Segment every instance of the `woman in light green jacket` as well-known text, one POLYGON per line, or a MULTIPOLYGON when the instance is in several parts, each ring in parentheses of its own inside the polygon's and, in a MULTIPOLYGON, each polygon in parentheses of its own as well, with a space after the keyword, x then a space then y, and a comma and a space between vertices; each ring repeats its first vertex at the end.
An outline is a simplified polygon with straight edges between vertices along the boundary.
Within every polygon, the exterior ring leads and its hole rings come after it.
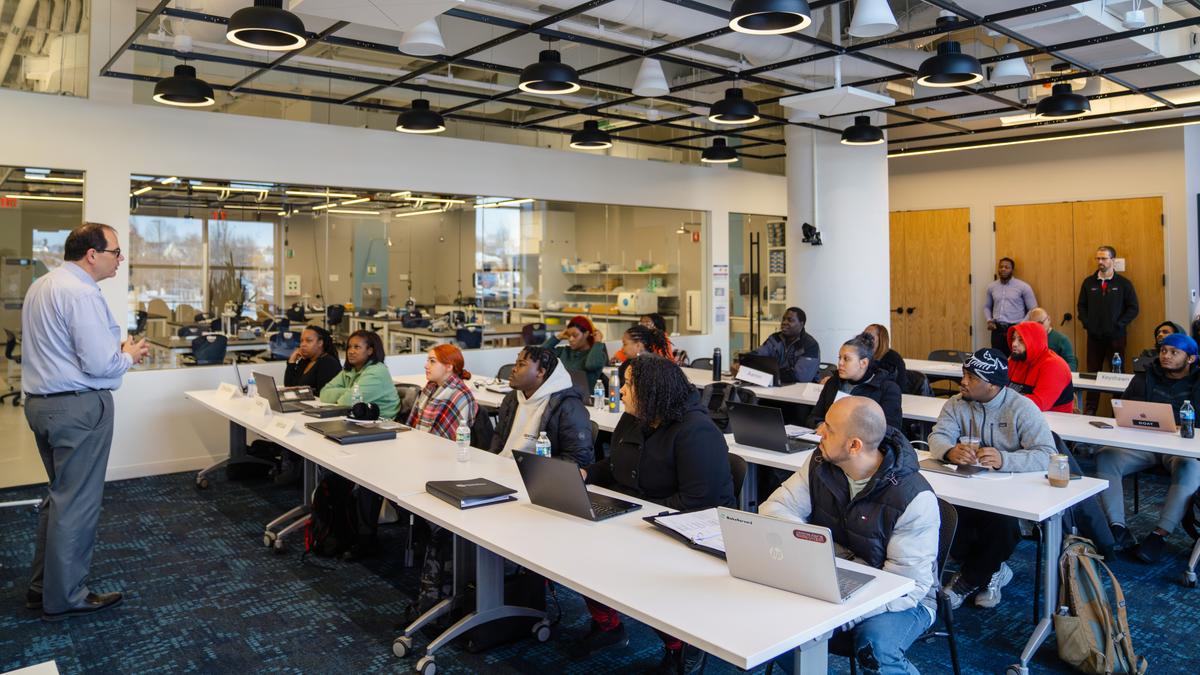
POLYGON ((325 403, 347 406, 354 404, 354 387, 358 385, 360 400, 380 406, 380 419, 394 419, 398 411, 400 402, 389 372, 384 362, 385 353, 380 337, 374 332, 359 329, 350 335, 344 369, 321 389, 320 400, 325 403))

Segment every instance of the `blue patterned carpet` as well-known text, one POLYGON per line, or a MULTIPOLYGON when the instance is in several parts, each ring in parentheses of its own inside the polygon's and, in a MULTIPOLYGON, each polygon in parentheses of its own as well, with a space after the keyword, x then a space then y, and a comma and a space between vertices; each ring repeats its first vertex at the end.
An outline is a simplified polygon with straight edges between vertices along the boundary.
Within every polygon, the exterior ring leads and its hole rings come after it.
MULTIPOLYGON (((262 524, 294 504, 297 492, 258 482, 227 482, 222 476, 205 492, 195 490, 190 472, 108 484, 92 572, 92 587, 98 591, 124 590, 125 605, 95 616, 48 625, 23 607, 28 564, 32 557, 36 516, 31 508, 0 509, 0 672, 54 659, 63 673, 292 672, 320 673, 412 672, 413 659, 397 659, 390 650, 396 623, 416 587, 416 571, 397 564, 401 544, 396 527, 383 527, 384 554, 366 564, 302 560, 296 552, 276 556, 261 546, 262 524)), ((1150 659, 1150 673, 1198 673, 1200 664, 1194 645, 1200 630, 1200 589, 1185 589, 1177 582, 1192 543, 1179 533, 1171 539, 1170 558, 1155 567, 1117 560, 1113 568, 1126 589, 1136 645, 1150 659)), ((631 646, 575 663, 567 654, 569 639, 587 628, 587 614, 578 595, 559 589, 563 618, 548 644, 527 640, 474 656, 456 643, 438 653, 439 673, 632 673, 657 664, 662 644, 647 627, 630 623, 631 646)), ((1001 673, 1015 658, 1030 631, 1034 543, 1024 541, 1011 562, 1017 577, 995 611, 965 606, 956 613, 964 673, 1001 673)), ((1131 520, 1136 534, 1149 530, 1165 487, 1161 476, 1142 480, 1143 512, 1131 520)), ((950 671, 945 642, 913 646, 910 656, 924 674, 950 671)), ((1035 673, 1071 672, 1056 657, 1053 639, 1037 655, 1035 673)), ((39 497, 40 489, 22 488, 0 491, 0 501, 39 497)), ((739 672, 728 664, 710 661, 707 673, 739 672)), ((846 660, 831 656, 831 671, 847 672, 846 660)), ((430 633, 418 639, 419 646, 433 637, 430 633)))

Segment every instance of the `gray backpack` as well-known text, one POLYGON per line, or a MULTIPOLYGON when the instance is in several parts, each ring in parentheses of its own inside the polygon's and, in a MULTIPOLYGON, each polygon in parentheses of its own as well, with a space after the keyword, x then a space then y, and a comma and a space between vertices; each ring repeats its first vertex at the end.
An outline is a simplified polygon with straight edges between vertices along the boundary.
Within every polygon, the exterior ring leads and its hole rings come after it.
POLYGON ((1083 673, 1102 675, 1122 673, 1141 675, 1147 670, 1147 660, 1135 653, 1128 624, 1125 597, 1119 583, 1090 540, 1069 534, 1065 539, 1060 560, 1059 608, 1053 617, 1059 657, 1083 673), (1109 582, 1116 603, 1110 601, 1109 591, 1101 575, 1101 569, 1109 582))

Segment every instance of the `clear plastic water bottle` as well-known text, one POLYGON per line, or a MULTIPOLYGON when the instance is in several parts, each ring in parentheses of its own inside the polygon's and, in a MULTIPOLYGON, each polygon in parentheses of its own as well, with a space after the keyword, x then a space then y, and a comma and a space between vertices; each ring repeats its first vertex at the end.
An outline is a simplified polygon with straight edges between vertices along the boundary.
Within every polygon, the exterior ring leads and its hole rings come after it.
POLYGON ((1189 399, 1185 400, 1180 409, 1179 415, 1180 421, 1180 437, 1189 439, 1194 438, 1195 410, 1189 399))
POLYGON ((465 418, 459 420, 460 421, 456 431, 456 439, 457 448, 456 457, 458 462, 468 462, 470 458, 471 430, 467 423, 465 418))
POLYGON ((351 406, 364 401, 363 397, 361 393, 360 387, 358 383, 355 383, 352 388, 351 393, 351 406))
POLYGON ((1111 361, 1112 371, 1114 373, 1123 373, 1123 361, 1119 353, 1114 353, 1111 361))
POLYGON ((540 432, 535 444, 535 451, 537 455, 545 457, 551 457, 551 444, 545 431, 540 432))
POLYGON ((246 389, 246 393, 247 397, 252 399, 257 396, 257 390, 256 383, 255 379, 252 377, 247 380, 246 389))
POLYGON ((621 413, 621 398, 619 386, 616 382, 612 382, 610 389, 610 394, 608 400, 608 409, 610 413, 621 413))
POLYGON ((593 405, 598 410, 602 410, 606 407, 605 394, 603 383, 598 379, 595 384, 593 391, 593 405))

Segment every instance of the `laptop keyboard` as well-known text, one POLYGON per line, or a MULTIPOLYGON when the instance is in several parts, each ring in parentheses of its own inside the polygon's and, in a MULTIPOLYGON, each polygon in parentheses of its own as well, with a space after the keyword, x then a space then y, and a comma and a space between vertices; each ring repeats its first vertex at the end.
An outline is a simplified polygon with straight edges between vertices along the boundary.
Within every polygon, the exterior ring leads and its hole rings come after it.
POLYGON ((858 590, 865 584, 862 580, 851 575, 842 573, 839 569, 837 575, 840 598, 845 599, 858 590))
POLYGON ((629 504, 603 498, 593 494, 589 494, 589 500, 591 505, 595 520, 601 520, 627 512, 629 509, 629 504))

